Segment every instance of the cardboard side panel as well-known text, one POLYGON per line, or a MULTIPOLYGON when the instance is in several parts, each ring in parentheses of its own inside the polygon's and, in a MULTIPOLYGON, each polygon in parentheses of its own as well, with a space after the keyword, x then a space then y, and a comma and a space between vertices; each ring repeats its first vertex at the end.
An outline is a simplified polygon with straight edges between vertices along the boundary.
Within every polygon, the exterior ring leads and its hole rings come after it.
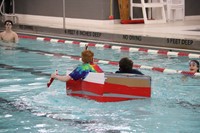
POLYGON ((80 80, 76 81, 72 80, 69 80, 66 84, 66 89, 74 91, 78 91, 82 90, 82 81, 80 80))
POLYGON ((82 84, 82 90, 94 93, 99 95, 103 95, 104 88, 103 90, 104 87, 104 84, 100 84, 89 82, 83 81, 82 84))
POLYGON ((123 85, 131 87, 151 87, 150 79, 135 78, 121 77, 107 77, 105 81, 106 83, 110 83, 119 85, 123 85))
POLYGON ((107 93, 123 94, 137 96, 150 97, 151 95, 151 88, 149 87, 128 87, 123 85, 119 85, 107 83, 105 83, 104 88, 104 94, 107 93))

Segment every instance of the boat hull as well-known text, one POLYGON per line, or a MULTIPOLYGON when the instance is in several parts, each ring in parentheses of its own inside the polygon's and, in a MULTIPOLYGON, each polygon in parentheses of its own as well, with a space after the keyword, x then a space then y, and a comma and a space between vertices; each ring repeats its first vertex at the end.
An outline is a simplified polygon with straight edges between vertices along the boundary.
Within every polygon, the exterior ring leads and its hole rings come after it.
MULTIPOLYGON (((117 102, 121 101, 132 100, 150 98, 151 96, 151 78, 147 76, 129 75, 111 74, 107 74, 102 77, 104 80, 101 82, 95 82, 93 76, 93 81, 89 80, 80 80, 76 81, 72 80, 68 81, 66 84, 67 95, 85 98, 93 100, 100 102, 117 102)), ((97 81, 99 78, 101 81, 101 75, 100 77, 96 76, 97 81)))

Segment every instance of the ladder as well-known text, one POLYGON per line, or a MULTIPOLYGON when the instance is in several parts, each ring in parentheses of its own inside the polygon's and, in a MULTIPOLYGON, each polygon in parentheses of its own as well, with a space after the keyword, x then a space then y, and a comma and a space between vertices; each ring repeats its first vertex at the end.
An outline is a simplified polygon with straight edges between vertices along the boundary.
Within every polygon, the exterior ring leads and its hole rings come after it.
POLYGON ((131 14, 130 12, 131 16, 131 19, 134 20, 133 12, 133 8, 142 8, 142 12, 145 25, 146 24, 151 24, 162 23, 166 23, 166 17, 165 13, 164 4, 163 0, 159 0, 159 2, 153 3, 152 4, 151 0, 148 0, 148 1, 146 4, 144 0, 141 0, 141 3, 134 3, 133 0, 130 0, 130 4, 131 10, 130 9, 131 14), (157 19, 159 18, 154 19, 156 18, 150 18, 151 15, 151 11, 154 9, 159 9, 159 10, 161 14, 161 18, 157 19), (147 14, 148 12, 148 16, 149 18, 147 18, 147 14))
POLYGON ((3 22, 7 20, 10 20, 14 22, 12 23, 18 23, 18 17, 15 13, 15 4, 14 0, 10 1, 12 2, 12 13, 5 13, 5 4, 4 6, 5 0, 2 0, 0 7, 0 12, 2 16, 2 20, 3 22))

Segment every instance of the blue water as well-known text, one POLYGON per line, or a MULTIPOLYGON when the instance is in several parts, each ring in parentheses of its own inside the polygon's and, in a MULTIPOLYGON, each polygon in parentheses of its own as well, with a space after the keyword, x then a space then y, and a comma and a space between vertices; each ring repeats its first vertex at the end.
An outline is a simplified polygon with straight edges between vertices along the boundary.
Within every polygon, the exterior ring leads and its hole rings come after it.
MULTIPOLYGON (((0 55, 0 133, 64 133, 78 133, 82 132, 89 133, 136 133, 140 132, 147 133, 198 133, 200 130, 200 79, 189 77, 182 81, 182 75, 171 74, 167 74, 146 70, 140 69, 143 73, 152 77, 152 96, 150 99, 129 101, 112 103, 100 103, 90 100, 71 97, 66 95, 65 86, 64 82, 55 81, 50 88, 45 87, 49 79, 49 75, 57 69, 60 74, 65 74, 66 69, 76 67, 80 62, 76 60, 58 57, 47 56, 37 53, 39 49, 42 52, 49 52, 80 56, 81 51, 85 48, 77 46, 58 43, 54 43, 20 39, 19 44, 13 49, 8 49, 1 44, 0 55)), ((170 57, 158 55, 152 55, 144 53, 134 53, 122 52, 115 50, 89 47, 95 54, 95 58, 114 61, 118 61, 122 57, 127 56, 134 60, 135 64, 166 68, 177 70, 188 70, 188 63, 189 59, 186 57, 170 57)), ((118 66, 99 64, 104 71, 111 72, 115 72, 118 68, 118 66)))

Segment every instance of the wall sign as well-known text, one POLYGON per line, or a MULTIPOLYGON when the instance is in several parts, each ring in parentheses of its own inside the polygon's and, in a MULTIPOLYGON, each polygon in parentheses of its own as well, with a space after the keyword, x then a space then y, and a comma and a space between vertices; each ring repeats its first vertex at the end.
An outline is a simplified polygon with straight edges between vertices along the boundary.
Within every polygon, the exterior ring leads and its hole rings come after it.
POLYGON ((192 45, 193 44, 193 40, 181 39, 167 38, 167 43, 171 44, 175 44, 186 45, 192 45))
POLYGON ((81 36, 94 37, 98 38, 101 37, 102 33, 98 32, 82 31, 76 30, 65 30, 65 33, 69 35, 74 35, 81 36))
POLYGON ((142 36, 138 36, 128 35, 123 35, 123 39, 126 40, 131 40, 138 41, 142 41, 142 36))

